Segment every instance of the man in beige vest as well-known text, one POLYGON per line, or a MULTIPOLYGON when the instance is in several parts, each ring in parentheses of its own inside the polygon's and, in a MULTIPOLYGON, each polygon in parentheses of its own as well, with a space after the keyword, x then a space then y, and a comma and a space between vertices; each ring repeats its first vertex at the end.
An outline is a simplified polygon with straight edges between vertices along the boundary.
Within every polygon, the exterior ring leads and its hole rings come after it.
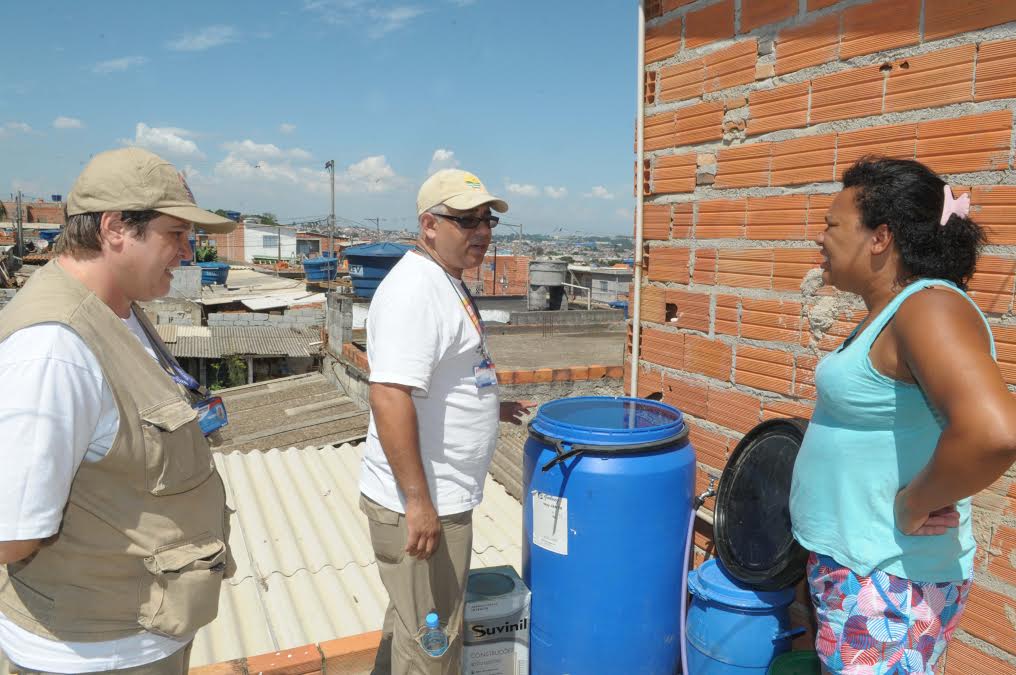
POLYGON ((0 314, 0 459, 5 484, 0 493, 0 646, 21 673, 80 673, 99 672, 176 674, 187 672, 191 642, 197 629, 215 619, 221 579, 228 574, 226 497, 195 409, 202 391, 171 357, 136 303, 168 294, 173 269, 190 256, 188 236, 194 223, 211 232, 229 232, 235 223, 197 207, 183 176, 169 163, 144 149, 126 148, 97 154, 82 171, 67 199, 68 220, 57 243, 58 258, 36 272, 0 314))

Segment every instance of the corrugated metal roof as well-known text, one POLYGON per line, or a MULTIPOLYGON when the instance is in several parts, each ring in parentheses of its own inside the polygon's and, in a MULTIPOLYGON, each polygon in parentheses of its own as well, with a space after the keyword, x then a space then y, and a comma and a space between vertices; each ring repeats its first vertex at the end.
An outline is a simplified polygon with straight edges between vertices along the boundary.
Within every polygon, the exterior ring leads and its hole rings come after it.
POLYGON ((157 324, 157 331, 173 355, 177 357, 206 358, 219 358, 225 355, 232 355, 308 357, 319 353, 319 346, 311 344, 321 340, 320 332, 317 328, 233 326, 186 326, 170 324, 157 324))
MULTIPOLYGON (((358 507, 358 479, 362 445, 348 445, 216 455, 215 460, 225 482, 233 514, 230 544, 238 565, 235 576, 222 586, 218 619, 198 633, 192 656, 192 667, 380 629, 388 599, 378 575, 369 538, 367 522, 358 507)), ((510 564, 521 570, 521 505, 488 476, 483 504, 474 512, 473 568, 510 564)))
POLYGON ((297 305, 324 303, 326 300, 324 293, 304 293, 299 293, 283 295, 271 295, 240 300, 242 304, 253 311, 297 305))

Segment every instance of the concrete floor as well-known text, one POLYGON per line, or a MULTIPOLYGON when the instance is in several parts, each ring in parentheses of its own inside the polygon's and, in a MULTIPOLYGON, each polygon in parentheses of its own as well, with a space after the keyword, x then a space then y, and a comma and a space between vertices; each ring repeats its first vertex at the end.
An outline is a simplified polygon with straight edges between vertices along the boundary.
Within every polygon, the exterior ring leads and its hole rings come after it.
POLYGON ((557 368, 573 366, 603 365, 607 366, 622 365, 626 338, 624 330, 590 333, 565 334, 557 333, 545 335, 539 333, 492 335, 488 336, 488 344, 497 367, 499 370, 549 368, 557 368))

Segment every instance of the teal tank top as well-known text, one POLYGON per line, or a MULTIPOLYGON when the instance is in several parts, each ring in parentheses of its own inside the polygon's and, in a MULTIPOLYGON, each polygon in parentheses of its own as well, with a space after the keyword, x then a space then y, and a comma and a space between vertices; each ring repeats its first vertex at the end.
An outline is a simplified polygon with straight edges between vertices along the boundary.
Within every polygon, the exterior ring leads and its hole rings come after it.
MULTIPOLYGON (((904 301, 914 293, 931 286, 950 287, 973 304, 972 300, 952 282, 922 278, 904 288, 860 334, 852 334, 853 340, 823 358, 816 369, 817 402, 794 467, 790 503, 793 534, 805 549, 829 556, 861 576, 869 576, 875 570, 920 582, 952 582, 971 579, 976 546, 971 527, 971 499, 959 501, 960 527, 938 536, 907 536, 895 528, 894 498, 930 461, 945 423, 917 385, 894 380, 876 371, 869 358, 871 346, 904 301)), ((943 348, 942 363, 948 365, 947 348, 943 348)), ((993 338, 990 352, 996 357, 993 338)))

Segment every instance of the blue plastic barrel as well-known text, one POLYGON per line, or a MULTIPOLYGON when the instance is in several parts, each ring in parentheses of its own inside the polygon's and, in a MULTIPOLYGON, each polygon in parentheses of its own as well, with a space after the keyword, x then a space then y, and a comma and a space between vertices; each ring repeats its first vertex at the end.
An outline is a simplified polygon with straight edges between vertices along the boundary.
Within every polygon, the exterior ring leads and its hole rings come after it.
POLYGON ((201 262, 197 263, 202 269, 202 274, 201 281, 202 285, 211 285, 215 284, 224 285, 227 280, 230 267, 228 263, 212 262, 201 262))
POLYGON ((330 257, 321 257, 317 258, 308 258, 303 261, 303 265, 307 281, 320 281, 331 280, 335 278, 337 273, 337 259, 330 257))
POLYGON ((633 398, 577 397, 556 400, 541 406, 530 426, 530 435, 524 448, 523 577, 532 592, 530 672, 550 675, 563 673, 672 674, 679 668, 681 641, 679 629, 684 552, 694 493, 695 458, 680 411, 659 402, 633 398))
POLYGON ((689 574, 688 587, 692 597, 687 620, 688 671, 693 674, 704 673, 711 675, 766 675, 771 660, 790 650, 792 639, 805 629, 791 629, 789 611, 795 592, 792 587, 777 591, 761 591, 753 589, 730 576, 717 559, 711 559, 689 574))
POLYGON ((624 311, 624 318, 627 320, 629 317, 628 313, 629 305, 627 301, 612 301, 607 304, 614 309, 619 309, 624 311))
POLYGON ((407 245, 388 243, 373 244, 349 247, 343 251, 342 255, 348 261, 350 277, 355 295, 366 298, 371 298, 380 283, 391 269, 412 247, 407 245))

